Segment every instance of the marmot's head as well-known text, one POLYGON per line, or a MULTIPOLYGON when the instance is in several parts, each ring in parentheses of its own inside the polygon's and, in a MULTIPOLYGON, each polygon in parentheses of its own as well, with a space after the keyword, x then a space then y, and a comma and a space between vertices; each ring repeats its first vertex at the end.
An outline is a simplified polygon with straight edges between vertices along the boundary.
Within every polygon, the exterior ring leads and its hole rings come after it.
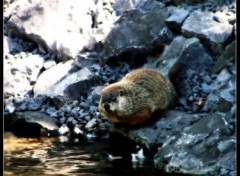
POLYGON ((120 85, 114 84, 112 84, 103 89, 99 104, 99 111, 105 116, 110 118, 115 115, 120 116, 128 115, 127 114, 127 112, 130 107, 131 109, 130 102, 128 97, 128 93, 124 87, 120 85))

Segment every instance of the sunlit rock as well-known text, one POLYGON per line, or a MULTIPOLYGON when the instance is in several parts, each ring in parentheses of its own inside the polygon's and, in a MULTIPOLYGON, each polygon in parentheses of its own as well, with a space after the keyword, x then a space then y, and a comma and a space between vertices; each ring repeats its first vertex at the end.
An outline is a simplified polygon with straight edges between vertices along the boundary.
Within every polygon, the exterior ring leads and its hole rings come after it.
POLYGON ((192 12, 188 18, 184 22, 181 30, 183 35, 187 37, 197 37, 205 41, 206 45, 208 45, 211 49, 213 53, 218 54, 222 50, 223 44, 227 40, 231 37, 233 29, 233 25, 229 24, 228 20, 220 23, 220 22, 214 20, 214 14, 211 12, 203 12, 199 10, 195 10, 197 11, 192 12))
POLYGON ((34 84, 37 79, 41 69, 43 66, 43 60, 44 60, 41 56, 37 55, 30 55, 26 57, 21 59, 20 58, 8 60, 7 59, 4 63, 4 94, 9 94, 21 97, 22 98, 30 91, 32 90, 32 84, 34 84))
POLYGON ((51 87, 61 79, 68 74, 69 70, 71 69, 71 65, 73 61, 71 60, 64 63, 62 63, 62 62, 53 67, 52 67, 49 69, 44 71, 39 77, 35 85, 34 86, 34 95, 36 96, 42 94, 46 94, 46 93, 50 87, 51 87))

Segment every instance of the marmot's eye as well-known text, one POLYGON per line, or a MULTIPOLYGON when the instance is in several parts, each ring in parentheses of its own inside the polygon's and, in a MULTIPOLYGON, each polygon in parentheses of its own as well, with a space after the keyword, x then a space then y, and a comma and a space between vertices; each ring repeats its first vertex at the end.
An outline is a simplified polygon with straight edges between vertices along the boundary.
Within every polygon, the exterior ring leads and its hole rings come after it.
POLYGON ((120 90, 119 93, 120 96, 123 96, 124 95, 124 91, 122 90, 120 90))

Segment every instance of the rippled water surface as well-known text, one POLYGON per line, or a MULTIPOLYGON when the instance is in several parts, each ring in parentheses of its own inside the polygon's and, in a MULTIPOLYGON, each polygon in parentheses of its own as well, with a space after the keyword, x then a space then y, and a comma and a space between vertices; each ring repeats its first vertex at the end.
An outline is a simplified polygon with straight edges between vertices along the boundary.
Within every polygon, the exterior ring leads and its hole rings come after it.
POLYGON ((53 138, 42 138, 38 139, 26 138, 16 138, 12 133, 4 132, 4 175, 76 175, 135 175, 139 176, 152 175, 163 175, 158 169, 153 166, 152 160, 146 159, 142 165, 132 163, 130 159, 120 159, 112 161, 107 159, 107 153, 109 153, 108 144, 106 139, 98 139, 83 141, 74 139, 72 140, 63 137, 53 138))

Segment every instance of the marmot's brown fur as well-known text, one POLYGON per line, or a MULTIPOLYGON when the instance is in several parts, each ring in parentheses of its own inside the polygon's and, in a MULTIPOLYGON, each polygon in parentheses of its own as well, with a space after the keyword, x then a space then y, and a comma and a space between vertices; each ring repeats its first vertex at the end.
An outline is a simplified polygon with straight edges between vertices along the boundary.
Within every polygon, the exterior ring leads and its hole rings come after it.
POLYGON ((109 85, 103 89, 99 104, 99 111, 105 116, 114 122, 119 123, 124 123, 132 125, 140 125, 144 124, 147 120, 151 118, 154 112, 165 110, 172 102, 175 96, 175 90, 173 86, 169 80, 168 80, 158 72, 154 70, 150 69, 142 68, 133 71, 127 74, 123 79, 118 82, 109 85))

